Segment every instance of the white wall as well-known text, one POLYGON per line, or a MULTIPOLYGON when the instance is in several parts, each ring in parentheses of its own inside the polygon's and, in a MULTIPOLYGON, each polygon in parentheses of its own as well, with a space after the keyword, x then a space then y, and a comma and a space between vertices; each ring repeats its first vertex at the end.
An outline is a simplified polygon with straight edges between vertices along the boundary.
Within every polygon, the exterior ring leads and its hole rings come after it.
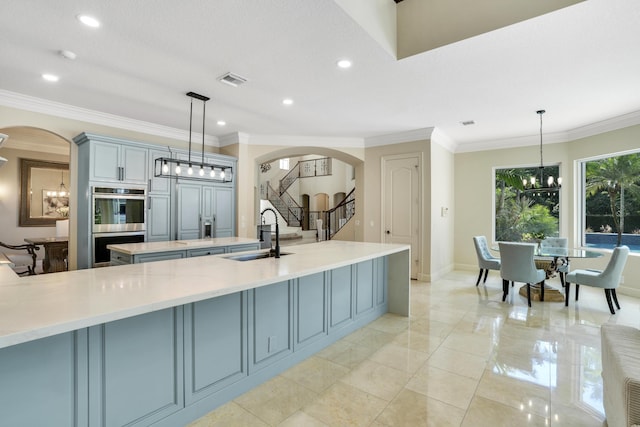
POLYGON ((455 209, 454 202, 455 181, 454 166, 454 154, 436 143, 431 143, 431 215, 430 232, 431 256, 430 279, 434 280, 453 269, 454 265, 454 214, 455 209))

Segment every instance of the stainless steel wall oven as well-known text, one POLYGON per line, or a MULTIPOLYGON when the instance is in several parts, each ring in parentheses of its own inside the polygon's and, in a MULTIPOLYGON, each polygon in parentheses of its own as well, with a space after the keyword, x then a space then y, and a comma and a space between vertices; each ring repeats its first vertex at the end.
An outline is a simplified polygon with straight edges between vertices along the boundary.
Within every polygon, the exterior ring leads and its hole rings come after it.
POLYGON ((92 255, 93 267, 108 266, 110 262, 110 251, 105 247, 110 244, 145 242, 146 220, 146 191, 142 188, 98 187, 93 187, 92 196, 92 238, 93 242, 92 255))

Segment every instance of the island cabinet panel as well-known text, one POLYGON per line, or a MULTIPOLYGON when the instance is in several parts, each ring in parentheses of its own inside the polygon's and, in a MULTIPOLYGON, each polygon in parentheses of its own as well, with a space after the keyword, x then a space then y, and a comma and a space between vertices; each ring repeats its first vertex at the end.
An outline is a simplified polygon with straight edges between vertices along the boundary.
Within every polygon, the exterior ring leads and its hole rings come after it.
POLYGON ((292 320, 293 308, 292 285, 290 281, 285 281, 249 290, 249 356, 249 373, 253 372, 271 364, 285 357, 293 352, 293 335, 292 320))
POLYGON ((309 275, 296 279, 294 296, 295 300, 294 311, 295 322, 294 327, 295 345, 296 349, 301 348, 326 336, 328 332, 328 326, 327 315, 328 311, 327 296, 327 286, 325 272, 309 275))
POLYGON ((374 260, 375 281, 377 286, 376 291, 376 305, 379 306, 386 305, 387 301, 386 270, 387 272, 387 258, 385 257, 383 258, 378 258, 374 260))
POLYGON ((89 328, 89 367, 90 425, 103 426, 147 426, 179 410, 184 407, 183 378, 183 307, 175 307, 145 314, 89 328))
POLYGON ((259 250, 260 246, 259 242, 254 244, 248 244, 238 245, 228 246, 227 249, 227 253, 231 253, 248 251, 259 250))
POLYGON ((376 298, 377 284, 374 280, 375 276, 373 259, 355 265, 355 286, 356 296, 355 300, 356 304, 355 311, 356 317, 374 309, 375 302, 376 298))
POLYGON ((181 251, 170 251, 164 252, 143 254, 139 254, 133 255, 133 263, 142 263, 158 261, 177 259, 185 258, 187 254, 185 249, 181 251))
POLYGON ((353 298, 354 294, 352 291, 352 269, 350 265, 329 271, 331 277, 330 281, 329 294, 330 307, 329 314, 329 330, 341 327, 353 321, 353 298))
POLYGON ((187 405, 221 390, 225 387, 247 376, 247 355, 246 351, 247 327, 247 302, 246 292, 240 292, 195 303, 185 306, 185 400, 187 405))
POLYGON ((58 335, 6 348, 0 349, 0 426, 86 426, 87 405, 86 346, 86 331, 78 331, 58 335))
POLYGON ((211 248, 193 249, 187 251, 187 256, 190 257, 195 257, 213 255, 226 253, 225 247, 209 247, 211 248))

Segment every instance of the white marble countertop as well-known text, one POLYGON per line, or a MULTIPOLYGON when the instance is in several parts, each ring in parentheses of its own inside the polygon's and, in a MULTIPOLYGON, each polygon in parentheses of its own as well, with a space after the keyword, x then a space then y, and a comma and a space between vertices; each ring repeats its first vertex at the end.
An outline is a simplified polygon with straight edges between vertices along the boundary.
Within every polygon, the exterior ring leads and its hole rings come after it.
POLYGON ((262 286, 408 250, 408 245, 335 241, 325 241, 303 245, 288 246, 285 251, 291 254, 278 259, 270 258, 242 262, 226 259, 229 255, 206 256, 38 275, 19 278, 7 265, 0 265, 0 348, 99 324, 262 286))
POLYGON ((223 237, 219 238, 213 238, 156 242, 143 242, 137 243, 115 244, 107 245, 107 249, 113 250, 119 252, 130 255, 136 255, 152 253, 166 252, 179 250, 238 245, 258 243, 260 241, 256 238, 230 237, 223 237))

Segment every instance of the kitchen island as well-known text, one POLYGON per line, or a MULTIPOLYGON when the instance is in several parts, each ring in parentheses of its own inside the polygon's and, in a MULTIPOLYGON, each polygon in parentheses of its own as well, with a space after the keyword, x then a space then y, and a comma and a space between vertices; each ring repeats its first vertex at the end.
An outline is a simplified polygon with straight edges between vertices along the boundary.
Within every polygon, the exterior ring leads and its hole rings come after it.
POLYGON ((184 425, 252 388, 387 312, 409 315, 409 247, 405 245, 328 241, 286 248, 289 255, 241 262, 229 258, 234 254, 189 258, 60 273, 23 278, 1 274, 0 295, 0 415, 5 425, 184 425))
POLYGON ((111 265, 122 265, 127 264, 149 262, 200 256, 204 256, 237 252, 256 250, 260 249, 260 243, 258 239, 237 237, 222 237, 218 238, 211 238, 184 240, 114 244, 106 245, 111 252, 111 265))

